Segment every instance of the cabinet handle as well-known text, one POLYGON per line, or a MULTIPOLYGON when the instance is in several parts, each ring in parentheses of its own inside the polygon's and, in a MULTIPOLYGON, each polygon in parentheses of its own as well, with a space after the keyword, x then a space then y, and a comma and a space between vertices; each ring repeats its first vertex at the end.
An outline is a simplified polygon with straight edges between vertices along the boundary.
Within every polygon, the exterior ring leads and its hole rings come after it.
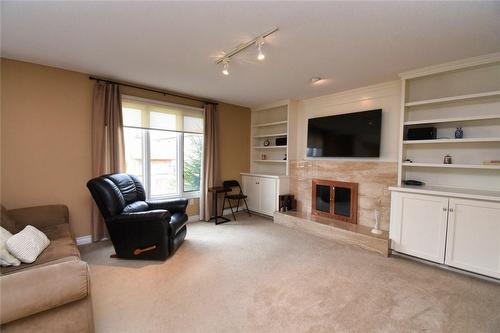
POLYGON ((443 211, 445 211, 445 213, 448 209, 444 207, 443 206, 443 211))
POLYGON ((454 212, 454 210, 455 209, 451 208, 450 207, 449 212, 454 212))

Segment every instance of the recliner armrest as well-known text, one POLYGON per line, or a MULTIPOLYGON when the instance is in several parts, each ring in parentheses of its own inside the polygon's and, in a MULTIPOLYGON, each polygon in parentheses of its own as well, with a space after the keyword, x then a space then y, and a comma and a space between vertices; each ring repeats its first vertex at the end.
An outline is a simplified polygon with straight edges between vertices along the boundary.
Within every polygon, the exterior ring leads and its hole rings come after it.
POLYGON ((168 211, 163 209, 157 209, 155 210, 145 211, 139 212, 123 213, 112 217, 108 219, 108 222, 115 223, 137 222, 141 223, 148 222, 162 221, 164 220, 169 221, 172 214, 168 211))
POLYGON ((171 214, 178 213, 185 213, 187 205, 188 205, 188 199, 183 198, 179 198, 177 199, 158 201, 147 201, 147 203, 151 209, 161 209, 168 210, 171 214))

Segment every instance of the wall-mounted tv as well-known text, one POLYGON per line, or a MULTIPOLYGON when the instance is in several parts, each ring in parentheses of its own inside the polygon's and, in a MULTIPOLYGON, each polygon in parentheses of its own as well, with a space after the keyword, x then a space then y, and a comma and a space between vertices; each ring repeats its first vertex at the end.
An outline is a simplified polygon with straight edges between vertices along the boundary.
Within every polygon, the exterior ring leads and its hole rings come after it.
POLYGON ((380 153, 381 124, 382 116, 382 109, 366 111, 308 119, 307 149, 306 152, 308 157, 379 157, 380 153))

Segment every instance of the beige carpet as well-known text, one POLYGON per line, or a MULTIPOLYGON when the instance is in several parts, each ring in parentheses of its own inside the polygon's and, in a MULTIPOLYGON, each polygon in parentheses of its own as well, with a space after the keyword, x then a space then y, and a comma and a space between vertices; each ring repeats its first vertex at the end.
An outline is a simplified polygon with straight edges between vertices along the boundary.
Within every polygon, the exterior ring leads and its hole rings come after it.
POLYGON ((202 222, 188 224, 188 237, 176 254, 165 262, 128 261, 108 258, 113 251, 109 241, 82 247, 83 257, 91 266, 93 300, 97 332, 416 332, 500 332, 500 284, 492 283, 400 258, 385 258, 362 250, 312 236, 275 224, 262 218, 239 215, 239 221, 216 226, 202 222))

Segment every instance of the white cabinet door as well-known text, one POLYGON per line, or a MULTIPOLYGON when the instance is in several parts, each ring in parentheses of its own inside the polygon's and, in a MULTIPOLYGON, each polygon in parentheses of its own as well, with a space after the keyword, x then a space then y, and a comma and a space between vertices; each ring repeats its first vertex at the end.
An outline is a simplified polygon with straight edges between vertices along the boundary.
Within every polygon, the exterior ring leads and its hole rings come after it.
POLYGON ((243 176, 243 190, 244 194, 248 196, 247 198, 247 202, 249 210, 251 211, 260 212, 259 202, 260 204, 260 193, 259 178, 250 176, 243 176))
POLYGON ((392 242, 392 248, 397 251, 439 263, 444 263, 447 220, 448 198, 442 197, 396 192, 392 192, 391 209, 390 237, 392 242))
POLYGON ((260 212, 267 215, 273 216, 276 209, 277 203, 277 180, 269 178, 259 178, 260 188, 260 212))
POLYGON ((473 200, 455 199, 450 199, 446 254, 446 264, 452 266, 474 272, 498 278, 500 278, 500 204, 496 203, 473 200))

